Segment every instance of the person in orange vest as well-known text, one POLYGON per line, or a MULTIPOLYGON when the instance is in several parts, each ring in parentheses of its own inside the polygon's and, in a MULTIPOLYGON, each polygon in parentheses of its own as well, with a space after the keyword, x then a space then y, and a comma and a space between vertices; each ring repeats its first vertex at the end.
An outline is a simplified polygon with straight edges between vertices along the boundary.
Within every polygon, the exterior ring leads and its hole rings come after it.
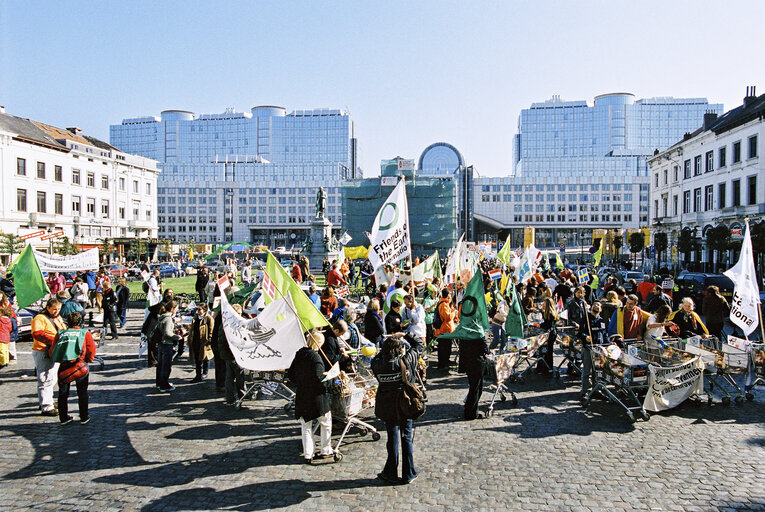
POLYGON ((33 341, 32 353, 37 376, 37 384, 39 404, 42 416, 56 416, 57 412, 53 400, 53 388, 55 384, 59 364, 53 362, 49 355, 49 350, 54 341, 58 331, 66 328, 60 316, 61 304, 56 298, 51 298, 47 301, 45 309, 33 318, 31 325, 31 333, 33 341))
MULTIPOLYGON (((442 297, 436 310, 437 320, 434 317, 434 336, 437 338, 442 334, 454 332, 455 326, 455 321, 457 317, 457 313, 451 303, 451 293, 446 287, 442 291, 442 297), (440 325, 436 324, 440 321, 440 325)), ((451 354, 452 344, 451 339, 438 340, 437 350, 438 356, 438 360, 437 369, 448 369, 451 354)))

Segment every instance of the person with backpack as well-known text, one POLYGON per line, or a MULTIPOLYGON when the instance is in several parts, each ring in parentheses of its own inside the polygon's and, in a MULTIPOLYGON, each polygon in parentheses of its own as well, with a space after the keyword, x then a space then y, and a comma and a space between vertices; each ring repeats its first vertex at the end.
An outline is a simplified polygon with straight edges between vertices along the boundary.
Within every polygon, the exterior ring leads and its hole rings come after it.
POLYGON ((78 312, 71 312, 66 320, 67 328, 58 332, 53 343, 49 349, 50 358, 55 363, 59 363, 58 370, 58 383, 59 387, 58 404, 58 414, 61 425, 65 425, 73 422, 73 417, 68 414, 68 400, 71 383, 75 382, 78 400, 79 412, 81 424, 87 424, 90 420, 88 405, 88 391, 89 371, 88 364, 92 362, 96 354, 96 345, 90 332, 82 328, 82 314, 78 312))

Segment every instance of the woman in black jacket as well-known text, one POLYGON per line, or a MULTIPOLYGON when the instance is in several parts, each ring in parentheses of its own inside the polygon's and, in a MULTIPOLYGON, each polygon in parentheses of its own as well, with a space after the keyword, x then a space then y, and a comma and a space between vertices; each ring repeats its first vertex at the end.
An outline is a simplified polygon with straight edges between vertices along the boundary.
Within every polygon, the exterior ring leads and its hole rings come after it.
POLYGON ((378 478, 388 483, 409 483, 415 479, 418 474, 414 467, 413 456, 413 419, 401 419, 396 406, 397 397, 403 386, 401 362, 405 365, 408 381, 413 382, 416 378, 417 364, 423 347, 422 340, 399 332, 395 337, 391 336, 384 340, 380 353, 371 361, 371 368, 379 383, 376 398, 375 415, 386 424, 387 436, 387 460, 382 472, 378 474, 378 478), (402 478, 398 479, 399 445, 399 437, 401 442, 402 478), (410 348, 400 340, 403 336, 408 343, 410 348))
POLYGON ((309 346, 301 348, 297 353, 288 371, 289 378, 296 385, 295 398, 295 416, 301 424, 302 438, 305 462, 309 465, 314 457, 313 420, 317 419, 321 428, 320 435, 320 452, 315 458, 326 458, 333 455, 331 444, 331 430, 332 424, 330 408, 330 399, 324 381, 324 364, 318 352, 324 341, 323 336, 319 333, 309 335, 309 346))
POLYGON ((117 297, 117 311, 120 322, 119 329, 123 328, 126 322, 126 314, 130 293, 125 278, 123 277, 118 279, 118 284, 115 290, 117 297))
POLYGON ((380 305, 378 299, 372 299, 370 301, 365 314, 364 321, 364 336, 379 348, 383 341, 384 332, 382 320, 380 314, 380 305))

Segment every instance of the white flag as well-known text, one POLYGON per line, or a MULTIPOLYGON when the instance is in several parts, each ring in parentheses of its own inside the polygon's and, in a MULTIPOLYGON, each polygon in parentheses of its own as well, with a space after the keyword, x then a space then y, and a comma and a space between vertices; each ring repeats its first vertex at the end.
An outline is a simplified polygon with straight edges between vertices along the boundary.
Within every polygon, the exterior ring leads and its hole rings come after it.
POLYGON ((263 371, 284 370, 289 368, 296 352, 305 345, 303 334, 297 317, 291 307, 291 299, 288 295, 272 302, 264 308, 257 318, 248 320, 240 316, 229 303, 224 292, 220 297, 222 325, 230 348, 238 365, 244 369, 254 371, 263 371))
POLYGON ((352 237, 346 231, 341 237, 338 242, 342 245, 347 245, 352 239, 352 237))
POLYGON ((735 286, 731 304, 730 320, 741 328, 747 337, 758 325, 759 289, 756 277, 748 220, 747 222, 739 260, 735 266, 723 273, 733 281, 735 286))
POLYGON ((368 256, 373 268, 377 269, 386 265, 393 265, 411 255, 411 246, 405 180, 402 178, 383 204, 375 219, 370 237, 370 250, 368 256))
POLYGON ((322 381, 322 382, 326 382, 339 376, 340 374, 340 368, 338 363, 336 362, 330 369, 325 377, 322 381))

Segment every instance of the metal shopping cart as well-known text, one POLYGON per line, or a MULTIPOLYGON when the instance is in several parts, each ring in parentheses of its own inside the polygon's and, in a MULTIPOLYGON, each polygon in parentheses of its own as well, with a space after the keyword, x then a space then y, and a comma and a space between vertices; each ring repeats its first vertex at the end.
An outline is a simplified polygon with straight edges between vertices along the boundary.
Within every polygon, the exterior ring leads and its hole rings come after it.
POLYGON ((560 327, 556 327, 556 339, 564 357, 554 370, 554 375, 557 380, 561 375, 561 369, 564 364, 567 364, 567 370, 566 375, 570 377, 576 376, 581 377, 582 371, 582 341, 576 336, 576 329, 572 326, 564 326, 560 327))
POLYGON ((507 383, 512 376, 514 371, 515 365, 518 360, 518 352, 513 350, 514 346, 501 353, 494 351, 487 355, 487 359, 493 364, 494 371, 486 379, 495 386, 495 390, 486 413, 487 417, 491 417, 493 413, 495 401, 499 398, 501 402, 505 402, 507 398, 506 393, 510 394, 512 398, 511 402, 513 406, 517 405, 518 401, 514 392, 507 387, 507 383))
POLYGON ((623 351, 616 345, 611 344, 603 345, 591 345, 587 344, 582 349, 591 352, 592 358, 592 370, 595 382, 592 388, 583 400, 582 404, 585 408, 589 407, 594 396, 600 394, 623 409, 630 422, 635 422, 638 417, 648 421, 648 416, 639 397, 647 392, 648 384, 648 363, 623 351))
POLYGON ((745 396, 747 400, 752 400, 754 397, 753 391, 755 386, 761 386, 765 385, 765 344, 761 343, 752 343, 750 347, 750 358, 754 380, 747 385, 747 390, 745 396))
POLYGON ((747 394, 738 384, 733 375, 747 375, 753 362, 750 351, 747 347, 740 348, 734 345, 724 342, 713 336, 704 337, 698 336, 675 342, 673 346, 691 354, 698 355, 704 365, 705 384, 708 390, 708 404, 713 402, 712 393, 716 391, 721 395, 721 401, 724 406, 729 406, 732 398, 736 404, 742 404, 747 394))
POLYGON ((376 392, 378 384, 370 369, 360 364, 355 373, 349 373, 341 372, 340 376, 333 381, 330 386, 331 408, 333 421, 337 420, 345 425, 334 449, 334 459, 337 463, 342 460, 343 456, 339 449, 345 437, 353 426, 358 428, 361 435, 364 436, 371 432, 373 441, 378 441, 381 437, 380 433, 369 423, 362 420, 358 417, 363 411, 373 409, 375 405, 376 392))
POLYGON ((295 393, 286 384, 286 371, 256 371, 244 370, 246 380, 251 381, 244 394, 234 405, 235 409, 240 409, 244 400, 249 396, 256 396, 258 392, 265 396, 276 396, 287 401, 284 407, 284 411, 289 411, 294 405, 295 393))

